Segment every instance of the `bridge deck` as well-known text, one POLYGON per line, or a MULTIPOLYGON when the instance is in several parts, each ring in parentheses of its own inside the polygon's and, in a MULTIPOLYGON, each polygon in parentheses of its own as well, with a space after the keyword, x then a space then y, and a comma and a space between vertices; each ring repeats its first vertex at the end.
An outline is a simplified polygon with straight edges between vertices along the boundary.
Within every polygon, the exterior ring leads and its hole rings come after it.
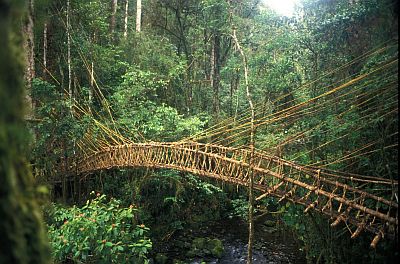
MULTIPOLYGON (((214 178, 230 183, 247 186, 251 168, 255 176, 254 188, 263 193, 256 199, 259 200, 269 195, 278 197, 280 201, 285 199, 305 206, 305 211, 314 210, 329 216, 333 220, 332 227, 344 222, 354 230, 349 229, 352 237, 356 237, 364 230, 376 234, 370 246, 374 247, 384 235, 396 236, 398 229, 398 200, 388 200, 367 191, 367 187, 387 189, 397 184, 384 179, 373 180, 354 176, 350 177, 338 172, 303 166, 260 152, 256 152, 252 166, 250 164, 250 152, 246 149, 237 149, 214 145, 192 142, 194 143, 165 143, 129 144, 110 147, 84 158, 77 163, 75 168, 77 173, 81 174, 105 169, 129 167, 144 167, 173 169, 188 172, 202 176, 214 178)), ((397 199, 397 193, 391 196, 397 199)))

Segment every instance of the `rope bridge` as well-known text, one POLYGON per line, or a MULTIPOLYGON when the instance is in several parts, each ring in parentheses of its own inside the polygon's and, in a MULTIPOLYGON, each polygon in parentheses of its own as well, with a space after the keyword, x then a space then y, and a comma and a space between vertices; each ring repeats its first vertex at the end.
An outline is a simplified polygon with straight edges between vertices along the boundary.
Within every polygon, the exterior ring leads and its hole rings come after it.
POLYGON ((398 184, 386 179, 355 175, 351 177, 346 174, 334 171, 299 165, 259 151, 255 153, 253 166, 250 165, 250 150, 241 148, 233 148, 195 142, 185 143, 179 142, 175 143, 135 143, 112 146, 103 149, 79 161, 76 165, 76 173, 81 174, 105 169, 143 167, 172 169, 187 172, 206 177, 214 178, 226 182, 244 186, 248 186, 250 170, 254 172, 254 188, 262 194, 256 200, 275 195, 281 201, 285 199, 297 204, 305 205, 305 213, 311 210, 327 215, 333 220, 331 226, 336 226, 343 221, 353 237, 357 237, 363 230, 376 234, 370 246, 375 247, 379 241, 386 235, 393 237, 398 233, 398 210, 397 193, 393 193, 392 200, 388 200, 361 189, 364 183, 373 183, 375 187, 384 189, 398 184))
MULTIPOLYGON (((78 101, 74 101, 74 114, 77 118, 90 117, 93 126, 88 128, 82 138, 74 143, 74 165, 68 168, 75 174, 87 174, 100 170, 115 168, 130 168, 141 167, 173 169, 248 187, 250 174, 254 176, 254 189, 260 193, 256 201, 272 195, 280 201, 286 200, 304 206, 304 212, 315 211, 328 216, 332 221, 331 226, 336 226, 342 223, 355 239, 363 230, 375 234, 370 246, 375 247, 383 237, 396 238, 398 233, 398 184, 397 175, 365 176, 343 171, 328 170, 329 165, 351 161, 384 150, 390 151, 397 146, 398 129, 393 128, 381 138, 370 138, 368 133, 364 135, 365 141, 359 141, 357 146, 346 148, 353 132, 369 131, 380 120, 394 120, 398 118, 398 48, 397 40, 387 42, 341 66, 325 73, 316 79, 280 96, 269 103, 261 102, 256 106, 255 127, 270 137, 262 140, 263 144, 257 147, 253 157, 247 144, 251 126, 248 112, 239 113, 222 120, 196 134, 191 134, 177 142, 151 142, 134 129, 117 125, 111 108, 98 86, 95 90, 99 100, 108 116, 94 115, 90 107, 80 105, 78 101), (324 78, 328 78, 335 74, 340 77, 342 71, 350 72, 350 68, 366 62, 377 56, 384 59, 364 72, 358 72, 326 85, 324 78), (306 161, 306 165, 301 165, 300 158, 317 150, 322 151, 327 150, 338 141, 341 147, 337 154, 317 160, 306 161), (317 141, 316 145, 295 147, 294 153, 279 154, 285 146, 295 146, 297 141, 312 142, 317 141), (302 120, 324 112, 329 112, 330 116, 322 115, 317 122, 303 128, 302 120), (306 92, 312 85, 316 86, 320 80, 323 85, 318 94, 306 97, 306 92), (338 129, 346 119, 358 122, 349 122, 348 128, 338 129), (290 132, 290 126, 297 125, 297 129, 290 132), (280 135, 279 131, 284 129, 286 134, 280 135), (271 105, 271 110, 266 109, 266 105, 271 105), (331 122, 338 122, 337 126, 333 126, 331 122), (75 155, 75 146, 79 154, 75 155)), ((156 141, 172 141, 157 137, 156 141)))

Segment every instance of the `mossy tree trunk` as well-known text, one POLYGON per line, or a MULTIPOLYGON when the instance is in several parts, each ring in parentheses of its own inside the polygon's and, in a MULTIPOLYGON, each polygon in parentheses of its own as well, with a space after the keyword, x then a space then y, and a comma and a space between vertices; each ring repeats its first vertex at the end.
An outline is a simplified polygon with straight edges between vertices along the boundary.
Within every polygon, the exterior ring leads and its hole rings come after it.
POLYGON ((25 4, 23 0, 0 0, 0 104, 0 263, 50 263, 49 248, 40 210, 35 201, 32 175, 24 155, 24 148, 27 144, 27 134, 23 123, 24 111, 24 87, 23 83, 24 67, 22 63, 24 57, 19 52, 22 46, 22 39, 18 33, 25 4))

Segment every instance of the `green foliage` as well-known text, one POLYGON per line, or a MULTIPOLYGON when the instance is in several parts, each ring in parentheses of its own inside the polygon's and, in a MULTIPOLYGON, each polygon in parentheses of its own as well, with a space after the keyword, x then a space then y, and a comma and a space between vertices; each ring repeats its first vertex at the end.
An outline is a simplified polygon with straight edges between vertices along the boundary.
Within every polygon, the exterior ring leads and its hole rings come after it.
POLYGON ((132 205, 128 208, 122 208, 118 199, 111 198, 108 202, 106 196, 98 193, 94 199, 90 200, 81 208, 74 206, 71 208, 65 208, 55 205, 48 209, 48 213, 49 235, 53 249, 53 255, 56 260, 61 262, 71 259, 76 262, 117 263, 148 263, 147 255, 152 246, 151 242, 147 235, 149 228, 142 224, 138 225, 134 219, 136 210, 132 205))
MULTIPOLYGON (((74 108, 70 100, 66 100, 62 92, 54 85, 40 79, 34 79, 32 85, 32 98, 35 103, 35 118, 39 121, 35 121, 30 124, 36 134, 35 143, 30 157, 35 160, 36 169, 40 170, 39 175, 45 176, 54 175, 54 173, 59 172, 69 164, 66 164, 68 158, 76 154, 76 147, 75 143, 69 144, 65 142, 78 142, 83 136, 89 126, 93 125, 90 118, 86 116, 82 116, 79 120, 73 115, 74 108)), ((46 182, 47 178, 41 178, 41 180, 46 182)))
POLYGON ((228 22, 229 10, 228 12, 229 7, 227 2, 225 1, 211 0, 204 0, 200 2, 202 10, 204 13, 204 18, 203 25, 207 28, 211 29, 211 31, 217 31, 228 30, 228 28, 223 28, 228 26, 227 20, 228 22))
POLYGON ((148 216, 143 216, 146 222, 153 221, 156 226, 161 229, 160 233, 166 233, 183 229, 187 226, 200 226, 202 223, 220 219, 224 215, 228 201, 226 195, 221 189, 210 183, 192 175, 187 175, 173 171, 163 171, 153 175, 145 181, 141 182, 138 200, 139 203, 144 205, 142 209, 148 216))
POLYGON ((248 201, 245 197, 239 197, 241 198, 231 200, 232 211, 230 212, 229 217, 231 218, 236 216, 242 218, 242 219, 247 221, 248 217, 249 208, 248 201))
POLYGON ((128 74, 134 78, 142 76, 138 83, 150 85, 154 83, 154 87, 152 87, 152 96, 147 98, 157 104, 165 104, 175 108, 181 113, 186 112, 187 102, 187 92, 184 87, 187 63, 186 59, 178 53, 175 46, 166 38, 154 34, 138 35, 132 34, 122 46, 125 52, 123 57, 130 66, 125 75, 124 82, 129 81, 128 74), (132 50, 132 45, 136 48, 132 50))
POLYGON ((194 134, 202 129, 206 121, 202 116, 195 116, 188 118, 184 118, 184 116, 179 114, 175 108, 162 104, 157 104, 159 94, 168 87, 168 80, 160 79, 158 74, 136 68, 131 68, 123 77, 123 81, 121 85, 112 96, 112 102, 115 107, 119 125, 123 127, 132 134, 140 133, 146 138, 160 141, 162 139, 169 141, 173 141, 186 136, 194 134))

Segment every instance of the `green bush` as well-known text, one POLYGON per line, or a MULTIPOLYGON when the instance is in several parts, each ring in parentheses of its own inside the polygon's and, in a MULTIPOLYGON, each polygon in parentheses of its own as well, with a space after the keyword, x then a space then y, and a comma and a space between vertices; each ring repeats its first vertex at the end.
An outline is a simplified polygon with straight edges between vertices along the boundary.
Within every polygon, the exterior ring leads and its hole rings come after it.
POLYGON ((248 201, 245 197, 242 196, 237 199, 235 199, 231 200, 231 204, 232 208, 231 212, 229 214, 229 218, 238 217, 246 221, 248 220, 248 214, 249 210, 248 201))
POLYGON ((72 260, 79 263, 87 263, 91 262, 98 263, 149 263, 146 256, 152 245, 150 239, 146 236, 149 229, 142 224, 138 225, 134 219, 134 214, 136 210, 132 205, 128 208, 121 208, 120 201, 113 198, 107 201, 106 196, 97 194, 95 198, 87 201, 86 205, 80 208, 75 206, 71 208, 63 208, 57 205, 53 205, 50 209, 48 214, 49 236, 53 250, 53 255, 55 260, 61 262, 68 260, 72 260))

